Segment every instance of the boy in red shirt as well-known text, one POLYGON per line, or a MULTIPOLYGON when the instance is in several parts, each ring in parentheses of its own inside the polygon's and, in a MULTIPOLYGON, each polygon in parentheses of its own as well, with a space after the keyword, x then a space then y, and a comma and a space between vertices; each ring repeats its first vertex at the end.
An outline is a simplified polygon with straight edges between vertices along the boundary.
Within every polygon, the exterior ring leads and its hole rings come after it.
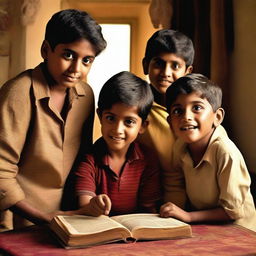
POLYGON ((76 191, 79 197, 80 208, 77 213, 95 216, 104 215, 113 215, 140 212, 156 212, 157 204, 160 199, 159 168, 156 158, 148 149, 134 142, 138 134, 142 134, 148 125, 147 117, 153 102, 153 96, 150 88, 147 82, 129 72, 124 71, 115 75, 107 81, 100 92, 97 112, 101 123, 102 137, 95 142, 92 154, 87 154, 81 163, 76 173, 77 177, 76 191))

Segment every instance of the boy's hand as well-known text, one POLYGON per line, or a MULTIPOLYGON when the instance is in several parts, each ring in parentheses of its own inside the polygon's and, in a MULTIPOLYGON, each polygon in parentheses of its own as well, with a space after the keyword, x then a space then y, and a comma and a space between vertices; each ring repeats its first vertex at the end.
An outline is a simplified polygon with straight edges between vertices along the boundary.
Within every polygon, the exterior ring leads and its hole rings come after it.
POLYGON ((95 216, 99 216, 103 214, 106 215, 108 215, 111 209, 111 201, 109 197, 105 194, 101 194, 96 196, 92 198, 91 197, 90 204, 90 209, 91 215, 95 216))
POLYGON ((191 222, 191 218, 190 213, 185 211, 179 207, 174 204, 170 202, 168 202, 161 206, 160 211, 160 216, 163 217, 173 217, 182 221, 187 222, 191 222))

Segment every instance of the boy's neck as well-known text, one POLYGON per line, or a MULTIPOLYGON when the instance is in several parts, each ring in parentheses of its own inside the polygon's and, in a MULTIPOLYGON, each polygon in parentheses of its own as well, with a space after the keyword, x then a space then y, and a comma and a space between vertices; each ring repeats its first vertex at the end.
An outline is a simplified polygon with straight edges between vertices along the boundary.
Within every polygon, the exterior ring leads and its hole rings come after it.
POLYGON ((108 151, 109 157, 109 165, 112 171, 113 170, 118 176, 121 172, 121 169, 122 171, 124 165, 127 160, 127 156, 129 153, 130 146, 126 149, 128 150, 112 151, 108 151))
POLYGON ((197 166, 202 159, 206 151, 210 141, 210 137, 208 141, 209 142, 202 144, 197 144, 191 143, 193 144, 188 144, 187 149, 188 147, 188 151, 193 161, 194 165, 194 167, 197 166))
POLYGON ((112 155, 114 156, 109 156, 109 165, 112 171, 113 171, 119 176, 124 165, 126 161, 126 157, 125 156, 123 157, 124 156, 112 155))
POLYGON ((154 96, 154 101, 158 104, 164 107, 165 107, 165 95, 160 93, 150 84, 151 89, 154 96))

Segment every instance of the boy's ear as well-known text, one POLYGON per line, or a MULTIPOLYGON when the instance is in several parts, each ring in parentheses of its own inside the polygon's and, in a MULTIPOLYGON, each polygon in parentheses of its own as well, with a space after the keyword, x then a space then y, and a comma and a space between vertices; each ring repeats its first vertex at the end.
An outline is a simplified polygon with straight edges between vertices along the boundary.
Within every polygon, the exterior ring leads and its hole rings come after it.
POLYGON ((99 109, 97 107, 96 112, 98 116, 98 118, 101 124, 101 115, 99 109))
POLYGON ((215 113, 214 124, 213 122, 214 127, 215 127, 219 126, 222 122, 224 118, 225 112, 223 108, 218 108, 215 113))
POLYGON ((148 75, 149 64, 147 60, 144 58, 143 58, 142 62, 144 74, 147 75, 148 75))
POLYGON ((48 51, 51 50, 50 46, 48 42, 49 41, 44 40, 41 47, 41 55, 44 60, 46 60, 48 55, 48 51))
POLYGON ((143 122, 140 128, 139 133, 139 134, 143 134, 148 126, 149 125, 149 121, 147 120, 143 121, 143 122))
POLYGON ((169 125, 170 129, 172 129, 171 118, 171 116, 169 114, 167 117, 167 121, 169 125))
POLYGON ((186 72, 185 75, 192 73, 193 69, 193 66, 191 65, 186 68, 186 72))

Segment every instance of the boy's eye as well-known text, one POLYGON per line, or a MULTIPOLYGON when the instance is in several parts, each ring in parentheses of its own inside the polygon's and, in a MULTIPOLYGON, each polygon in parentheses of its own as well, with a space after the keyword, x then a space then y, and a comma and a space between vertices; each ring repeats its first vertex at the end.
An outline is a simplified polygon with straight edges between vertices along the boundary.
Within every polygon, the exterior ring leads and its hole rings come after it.
POLYGON ((107 121, 112 122, 114 121, 114 116, 110 115, 106 115, 105 118, 107 121))
POLYGON ((203 109, 203 107, 199 105, 195 105, 194 107, 193 105, 193 109, 196 111, 199 111, 203 109))
POLYGON ((74 57, 72 53, 70 52, 65 52, 63 55, 65 59, 70 60, 72 60, 74 57))
POLYGON ((92 63, 94 60, 94 58, 90 57, 87 57, 83 58, 83 64, 87 65, 92 63))
POLYGON ((182 109, 180 108, 175 108, 171 110, 171 114, 174 115, 178 116, 179 115, 182 113, 182 109))
POLYGON ((180 68, 180 64, 178 62, 174 62, 172 65, 173 70, 178 70, 180 68))
POLYGON ((155 59, 154 62, 154 66, 157 67, 162 67, 166 64, 165 63, 163 60, 159 59, 155 59))
POLYGON ((127 119, 126 121, 125 119, 125 123, 127 126, 131 126, 137 123, 136 122, 136 121, 132 119, 127 119))

